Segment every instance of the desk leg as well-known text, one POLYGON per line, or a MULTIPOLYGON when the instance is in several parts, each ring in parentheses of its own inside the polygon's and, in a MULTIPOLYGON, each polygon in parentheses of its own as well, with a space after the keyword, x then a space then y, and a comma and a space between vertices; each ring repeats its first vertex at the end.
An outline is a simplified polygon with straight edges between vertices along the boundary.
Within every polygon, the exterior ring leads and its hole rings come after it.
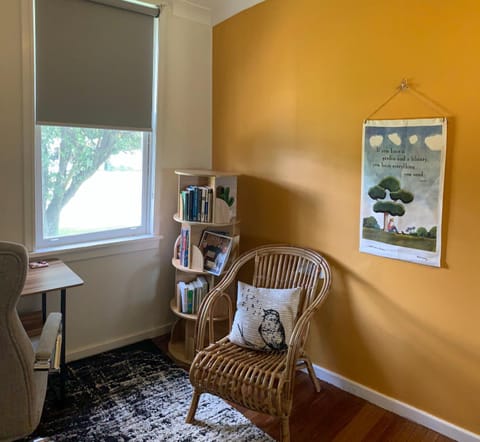
POLYGON ((64 402, 66 397, 65 390, 65 385, 67 378, 66 355, 66 289, 61 289, 61 296, 60 303, 62 318, 62 339, 61 348, 60 371, 61 380, 60 387, 60 393, 61 401, 64 402))
POLYGON ((42 294, 42 323, 45 324, 47 315, 46 295, 46 293, 45 292, 43 293, 42 294))

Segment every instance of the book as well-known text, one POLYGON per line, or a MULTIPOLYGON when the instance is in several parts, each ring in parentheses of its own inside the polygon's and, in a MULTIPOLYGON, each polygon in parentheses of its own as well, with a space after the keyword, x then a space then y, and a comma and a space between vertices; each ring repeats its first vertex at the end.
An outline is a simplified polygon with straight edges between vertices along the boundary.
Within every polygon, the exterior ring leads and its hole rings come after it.
POLYGON ((208 188, 207 198, 206 203, 207 222, 212 222, 213 220, 213 190, 212 188, 208 188))
POLYGON ((199 302, 199 306, 208 293, 209 289, 209 285, 207 280, 204 276, 200 276, 199 275, 198 280, 201 286, 200 298, 199 302))
POLYGON ((193 292, 192 313, 196 313, 198 312, 198 308, 200 304, 201 293, 201 289, 202 287, 200 282, 197 277, 197 279, 196 279, 190 283, 192 285, 193 291, 193 292))
POLYGON ((176 300, 176 305, 178 310, 181 312, 183 311, 183 299, 182 295, 184 290, 185 284, 185 282, 181 281, 177 283, 176 300))
POLYGON ((177 291, 176 300, 178 309, 183 313, 195 314, 198 313, 199 308, 209 289, 209 285, 207 280, 204 276, 200 276, 188 283, 181 281, 177 283, 177 291))
POLYGON ((201 194, 200 215, 200 221, 203 222, 207 222, 207 220, 208 214, 206 209, 207 207, 206 200, 207 202, 208 193, 208 189, 206 186, 202 186, 201 189, 201 194))
POLYGON ((190 283, 186 285, 187 299, 187 308, 185 313, 189 313, 189 314, 193 313, 193 304, 194 288, 192 284, 193 283, 190 283))
POLYGON ((182 281, 180 281, 177 285, 177 302, 178 302, 177 306, 179 309, 179 311, 186 313, 188 308, 187 292, 186 287, 186 283, 182 281))
POLYGON ((190 267, 190 262, 191 258, 190 253, 191 242, 190 235, 190 226, 183 225, 181 229, 180 239, 179 252, 179 260, 181 265, 185 267, 190 267))
POLYGON ((213 196, 213 188, 208 186, 202 186, 190 185, 180 192, 179 205, 179 218, 187 221, 204 222, 212 222, 213 202, 212 204, 213 196))
POLYGON ((180 219, 186 220, 187 219, 188 209, 188 200, 187 196, 188 192, 186 190, 182 190, 180 194, 179 215, 180 219))
POLYGON ((212 274, 218 276, 223 272, 229 256, 233 241, 232 237, 205 230, 202 235, 199 245, 199 248, 202 253, 204 260, 204 271, 212 274))
POLYGON ((186 219, 190 221, 194 220, 193 219, 193 213, 194 209, 193 205, 194 201, 193 195, 194 196, 193 186, 188 186, 187 190, 188 192, 187 196, 188 198, 187 206, 188 206, 187 218, 186 219))
POLYGON ((198 196, 199 190, 197 186, 193 186, 191 187, 192 197, 192 207, 191 220, 194 221, 198 221, 198 196))

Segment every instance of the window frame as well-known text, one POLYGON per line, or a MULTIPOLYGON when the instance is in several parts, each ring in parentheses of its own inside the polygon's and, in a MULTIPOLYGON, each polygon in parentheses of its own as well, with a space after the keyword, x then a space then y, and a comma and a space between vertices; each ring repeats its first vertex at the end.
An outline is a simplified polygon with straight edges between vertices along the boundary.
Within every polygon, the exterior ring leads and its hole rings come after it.
MULTIPOLYGON (((81 249, 115 244, 130 243, 132 239, 143 240, 154 237, 156 245, 161 236, 155 235, 155 200, 156 142, 159 68, 158 64, 159 54, 159 19, 154 20, 153 32, 152 125, 151 131, 138 131, 145 134, 143 138, 142 191, 142 202, 141 225, 118 229, 113 229, 83 234, 63 236, 52 238, 43 238, 43 216, 41 158, 41 127, 36 124, 35 107, 36 98, 35 83, 35 42, 34 0, 21 0, 22 20, 23 83, 24 154, 25 161, 24 166, 25 176, 29 177, 25 183, 25 201, 24 208, 26 220, 25 225, 25 242, 28 248, 33 251, 33 255, 40 253, 45 254, 56 251, 81 249)), ((111 128, 121 130, 127 130, 127 128, 111 128)))
POLYGON ((142 132, 143 136, 142 171, 141 222, 139 226, 134 226, 116 229, 111 229, 93 232, 71 235, 61 235, 57 237, 45 238, 43 234, 43 206, 43 191, 41 153, 41 131, 42 125, 35 125, 35 139, 34 154, 35 172, 34 176, 35 202, 35 249, 48 249, 61 246, 73 246, 87 243, 106 242, 104 241, 123 239, 148 235, 152 233, 153 224, 152 220, 153 204, 153 185, 152 174, 153 168, 152 141, 153 137, 151 132, 142 132))

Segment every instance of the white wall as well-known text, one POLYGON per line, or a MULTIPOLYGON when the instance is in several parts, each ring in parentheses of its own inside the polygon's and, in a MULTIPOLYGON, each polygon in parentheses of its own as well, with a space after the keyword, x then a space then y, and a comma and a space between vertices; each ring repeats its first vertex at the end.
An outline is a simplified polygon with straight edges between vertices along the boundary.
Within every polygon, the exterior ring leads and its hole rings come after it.
MULTIPOLYGON (((67 358, 74 359, 168 331, 173 318, 168 306, 173 293, 173 271, 170 264, 173 243, 179 228, 171 219, 176 207, 176 181, 173 170, 179 167, 211 167, 211 26, 172 15, 172 8, 168 7, 162 15, 160 36, 162 68, 160 78, 158 140, 156 179, 156 215, 159 234, 164 235, 162 240, 143 241, 135 245, 110 247, 93 252, 58 254, 86 281, 84 286, 67 290, 67 358)), ((3 190, 0 199, 0 240, 27 242, 24 224, 24 183, 30 181, 24 170, 22 116, 22 87, 21 2, 17 0, 2 0, 0 19, 0 131, 2 135, 0 145, 0 185, 3 190)), ((20 309, 27 310, 38 304, 38 299, 22 301, 20 309)))
POLYGON ((2 2, 0 17, 0 132, 1 136, 0 143, 0 189, 2 189, 0 200, 0 238, 15 241, 23 241, 23 178, 22 145, 22 117, 21 86, 22 82, 21 67, 20 8, 20 2, 10 0, 2 2))

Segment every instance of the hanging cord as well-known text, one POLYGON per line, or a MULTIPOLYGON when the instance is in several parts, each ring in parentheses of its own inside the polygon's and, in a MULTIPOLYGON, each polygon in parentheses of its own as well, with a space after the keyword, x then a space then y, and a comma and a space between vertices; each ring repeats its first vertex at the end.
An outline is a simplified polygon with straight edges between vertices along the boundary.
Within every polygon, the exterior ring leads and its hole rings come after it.
POLYGON ((408 83, 408 80, 404 78, 396 89, 396 91, 371 113, 365 120, 366 121, 370 119, 374 115, 381 109, 384 107, 400 93, 405 91, 411 93, 421 100, 441 116, 445 118, 445 111, 442 107, 438 105, 433 101, 421 93, 412 88, 408 83))

